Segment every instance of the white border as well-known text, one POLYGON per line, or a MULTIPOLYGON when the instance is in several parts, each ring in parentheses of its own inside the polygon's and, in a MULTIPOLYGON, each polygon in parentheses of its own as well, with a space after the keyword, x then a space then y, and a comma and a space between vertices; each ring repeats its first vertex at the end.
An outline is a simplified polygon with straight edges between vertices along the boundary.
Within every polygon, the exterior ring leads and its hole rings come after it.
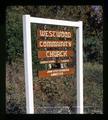
POLYGON ((79 114, 83 114, 83 26, 82 21, 77 21, 77 22, 61 20, 50 19, 34 17, 30 17, 30 15, 23 15, 23 31, 24 47, 24 61, 25 77, 25 83, 26 99, 26 110, 28 114, 34 114, 34 106, 33 91, 33 87, 32 70, 32 59, 31 42, 31 23, 48 24, 53 25, 70 26, 75 27, 77 28, 76 37, 76 51, 77 63, 76 61, 77 67, 77 75, 76 73, 77 77, 77 113, 79 114))

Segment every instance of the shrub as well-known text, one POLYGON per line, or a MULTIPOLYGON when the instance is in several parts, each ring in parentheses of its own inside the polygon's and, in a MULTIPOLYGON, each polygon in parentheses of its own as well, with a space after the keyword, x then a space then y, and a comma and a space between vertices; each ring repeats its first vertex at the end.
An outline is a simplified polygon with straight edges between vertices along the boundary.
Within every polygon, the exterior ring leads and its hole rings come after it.
POLYGON ((103 104, 103 66, 99 64, 95 64, 88 63, 84 64, 84 106, 86 107, 85 110, 86 113, 87 111, 86 111, 87 109, 86 108, 88 108, 88 111, 89 113, 94 113, 94 109, 96 111, 101 111, 102 113, 103 106, 102 108, 103 104))

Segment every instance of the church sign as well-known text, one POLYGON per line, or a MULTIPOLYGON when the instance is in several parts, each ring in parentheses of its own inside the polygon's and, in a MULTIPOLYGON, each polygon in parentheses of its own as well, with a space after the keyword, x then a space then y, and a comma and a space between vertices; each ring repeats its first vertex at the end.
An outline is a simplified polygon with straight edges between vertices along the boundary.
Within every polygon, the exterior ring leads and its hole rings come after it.
MULTIPOLYGON (((73 36, 72 32, 66 31, 61 31, 55 30, 57 31, 51 30, 39 30, 38 28, 37 33, 37 38, 38 36, 39 40, 37 40, 37 48, 41 49, 44 48, 49 49, 56 48, 56 50, 38 50, 38 59, 41 61, 39 62, 44 64, 61 63, 66 63, 67 61, 67 63, 71 62, 72 59, 69 59, 70 56, 71 58, 74 54, 74 51, 70 50, 68 50, 68 48, 72 48, 73 44, 72 37, 73 36), (54 60, 48 60, 45 62, 44 58, 45 59, 47 59, 48 58, 56 58, 55 62, 54 60), (45 37, 48 38, 50 37, 51 38, 50 40, 44 39, 45 37), (64 59, 64 62, 63 62, 62 58, 66 58, 68 59, 64 59), (59 38, 62 38, 62 40, 58 40, 59 38), (41 60, 44 60, 44 61, 43 63, 41 60), (56 38, 57 40, 55 40, 53 39, 56 38), (58 49, 61 48, 60 50, 58 49), (64 50, 65 49, 67 50, 64 50)), ((48 70, 38 71, 38 77, 41 78, 58 76, 69 75, 74 75, 75 71, 75 69, 73 68, 68 68, 66 69, 60 68, 56 70, 51 69, 53 70, 48 70)))
POLYGON ((73 50, 73 44, 74 46, 73 38, 73 34, 71 31, 59 30, 55 29, 57 30, 47 29, 49 30, 43 29, 38 29, 36 32, 38 38, 36 42, 36 47, 38 48, 37 59, 39 60, 39 64, 43 65, 47 65, 50 67, 46 70, 38 70, 38 76, 41 80, 41 78, 51 77, 67 76, 71 75, 72 77, 76 72, 77 94, 77 113, 83 114, 83 26, 82 21, 68 21, 64 20, 48 19, 44 18, 32 17, 29 15, 23 15, 23 34, 24 54, 24 65, 25 81, 26 101, 26 110, 28 114, 34 114, 34 107, 33 88, 33 79, 32 64, 32 60, 31 33, 31 24, 33 23, 38 24, 49 25, 67 27, 74 27, 76 30, 75 37, 76 35, 76 51, 73 50), (76 63, 76 67, 75 67, 66 66, 66 65, 74 62, 76 63), (52 65, 53 64, 57 65, 57 67, 53 68, 52 65), (74 54, 76 57, 75 62, 73 59, 74 54))

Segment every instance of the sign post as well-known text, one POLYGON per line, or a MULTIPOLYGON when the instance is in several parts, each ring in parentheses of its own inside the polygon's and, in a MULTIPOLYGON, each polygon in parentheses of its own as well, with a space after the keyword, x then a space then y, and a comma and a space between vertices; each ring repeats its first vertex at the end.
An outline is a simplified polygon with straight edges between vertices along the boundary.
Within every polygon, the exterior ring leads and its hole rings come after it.
POLYGON ((26 109, 27 113, 32 114, 34 113, 34 108, 33 93, 33 86, 32 71, 32 59, 31 44, 31 27, 30 16, 28 15, 24 15, 23 18, 23 36, 24 42, 23 40, 24 44, 24 66, 25 70, 24 68, 25 72, 25 83, 26 99, 26 109))
MULTIPOLYGON (((61 20, 49 19, 44 18, 32 17, 29 15, 23 15, 23 30, 24 48, 24 58, 25 76, 25 82, 26 100, 26 109, 28 114, 33 114, 34 112, 34 108, 33 91, 33 87, 32 70, 32 59, 31 42, 31 23, 54 25, 64 26, 75 27, 77 28, 76 35, 76 51, 77 57, 76 61, 77 67, 76 65, 77 73, 77 82, 77 113, 79 114, 83 114, 83 36, 82 31, 83 33, 82 26, 82 21, 77 21, 77 22, 61 20)), ((68 54, 65 54, 65 51, 63 51, 58 54, 57 50, 56 52, 56 56, 58 56, 58 55, 62 57, 64 55, 70 55, 70 53, 72 54, 72 52, 69 52, 68 54)), ((52 51, 50 51, 47 54, 49 58, 52 54, 52 51), (50 52, 50 55, 49 57, 49 54, 50 52)), ((71 75, 73 72, 73 70, 69 69, 67 70, 71 70, 67 72, 69 72, 71 75)), ((67 33, 66 36, 70 37, 70 33, 67 33)), ((40 43, 41 47, 43 45, 42 40, 40 43)), ((57 73, 55 73, 57 70, 52 74, 56 76, 57 73)), ((48 76, 49 75, 45 73, 45 71, 42 72, 44 72, 46 76, 48 76)), ((68 45, 70 43, 66 43, 67 47, 68 45)), ((42 36, 44 34, 42 30, 42 36)), ((65 71, 68 69, 64 69, 65 71)), ((52 72, 54 71, 50 71, 48 72, 52 72)), ((45 44, 47 45, 46 42, 45 44)), ((44 73, 39 73, 42 74, 44 73)), ((53 53, 55 53, 54 51, 53 53)), ((40 57, 42 57, 41 55, 40 57)), ((65 74, 67 74, 66 72, 65 74)))
POLYGON ((76 73, 77 77, 77 113, 83 114, 83 36, 82 31, 83 33, 82 26, 83 28, 82 23, 82 21, 79 22, 79 27, 77 28, 76 35, 76 49, 77 53, 75 54, 77 54, 77 58, 76 62, 77 66, 77 75, 76 73))

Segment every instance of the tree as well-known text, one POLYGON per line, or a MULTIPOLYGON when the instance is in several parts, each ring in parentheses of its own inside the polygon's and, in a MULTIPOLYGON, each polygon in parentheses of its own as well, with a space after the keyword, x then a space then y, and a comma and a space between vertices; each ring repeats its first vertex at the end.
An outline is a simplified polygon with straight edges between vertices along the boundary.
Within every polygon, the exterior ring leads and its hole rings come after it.
MULTIPOLYGON (((102 7, 100 6, 68 6, 68 8, 65 4, 65 6, 59 6, 56 5, 52 6, 11 6, 7 8, 6 24, 7 40, 7 47, 8 59, 14 60, 18 57, 22 57, 23 53, 23 37, 22 32, 22 15, 25 14, 29 14, 32 16, 42 17, 56 19, 61 19, 75 21, 83 20, 84 36, 84 45, 83 43, 84 49, 84 60, 85 62, 89 61, 102 63, 103 59, 103 22, 102 13, 103 15, 102 7)), ((35 30, 36 27, 31 27, 35 30)), ((33 39, 33 36, 32 37, 33 39)))

